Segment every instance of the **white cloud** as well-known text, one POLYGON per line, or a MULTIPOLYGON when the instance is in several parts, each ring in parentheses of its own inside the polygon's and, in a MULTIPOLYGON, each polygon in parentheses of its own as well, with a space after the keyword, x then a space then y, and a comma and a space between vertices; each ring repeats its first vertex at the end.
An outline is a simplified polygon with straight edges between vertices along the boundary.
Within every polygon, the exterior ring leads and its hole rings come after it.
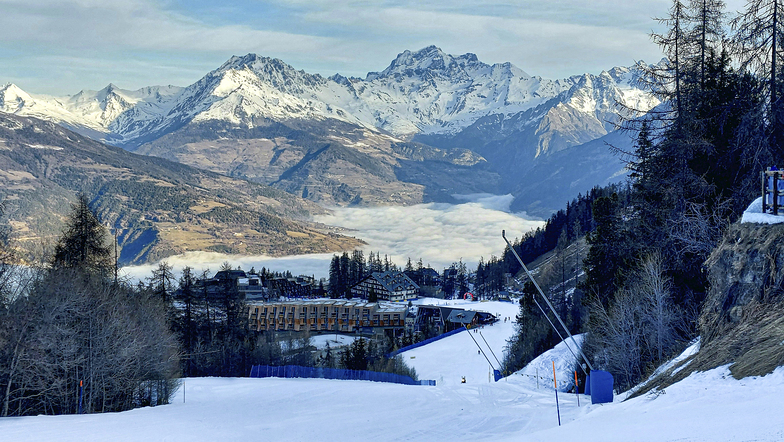
MULTIPOLYGON (((172 256, 163 260, 173 267, 173 271, 178 279, 184 267, 189 266, 198 275, 205 271, 211 276, 217 272, 224 262, 228 262, 233 268, 239 267, 247 272, 253 268, 260 272, 262 268, 272 271, 282 272, 289 271, 296 275, 316 276, 316 278, 327 277, 332 254, 318 254, 282 257, 272 257, 260 255, 254 256, 247 256, 229 255, 212 252, 186 252, 185 254, 172 256)), ((151 276, 153 270, 158 267, 159 263, 122 267, 122 276, 133 281, 143 280, 151 276)))
POLYGON ((470 267, 475 267, 480 257, 502 256, 505 244, 501 236, 502 229, 509 232, 508 237, 521 237, 526 232, 544 224, 540 221, 532 221, 524 218, 523 214, 513 214, 506 212, 512 200, 511 195, 502 196, 479 195, 471 197, 470 202, 455 205, 433 203, 402 207, 346 208, 335 209, 332 215, 318 217, 317 221, 356 230, 356 236, 370 243, 364 250, 388 254, 397 265, 404 265, 409 257, 414 261, 421 257, 425 265, 429 264, 439 270, 462 258, 470 267))
POLYGON ((270 52, 284 44, 289 52, 317 52, 330 44, 332 38, 296 33, 252 28, 246 25, 232 24, 217 25, 164 8, 157 2, 145 0, 105 1, 40 1, 34 2, 7 0, 2 2, 9 10, 0 16, 0 38, 7 42, 13 41, 46 45, 55 45, 63 49, 81 50, 92 52, 109 49, 164 51, 171 50, 195 52, 270 52))
MULTIPOLYGON (((510 194, 501 196, 480 194, 459 197, 464 203, 454 205, 433 203, 402 207, 348 208, 335 208, 332 215, 318 217, 316 221, 354 230, 353 235, 370 243, 364 248, 366 259, 370 251, 386 254, 399 266, 404 266, 410 256, 413 263, 420 258, 438 271, 461 259, 471 268, 475 268, 480 257, 502 256, 505 244, 500 233, 506 229, 508 238, 522 237, 528 231, 543 226, 543 222, 526 219, 524 214, 513 214, 508 211, 513 198, 510 194)), ((213 275, 226 260, 235 268, 239 266, 245 270, 266 268, 275 271, 290 271, 296 275, 313 275, 327 278, 332 254, 322 254, 276 258, 261 256, 232 256, 210 252, 189 252, 182 255, 174 256, 166 259, 178 275, 183 267, 190 266, 198 273, 208 268, 213 275)), ((149 277, 157 264, 125 267, 122 272, 133 281, 149 277)))
POLYGON ((360 29, 371 38, 381 36, 374 44, 400 52, 404 49, 417 49, 429 44, 435 44, 452 53, 474 52, 484 61, 492 63, 510 61, 532 74, 555 78, 607 69, 617 65, 630 65, 637 59, 659 60, 661 51, 650 41, 649 32, 656 24, 652 19, 637 12, 620 19, 616 14, 599 14, 592 9, 594 18, 574 13, 577 5, 573 2, 560 2, 563 6, 562 10, 550 2, 536 2, 544 6, 521 8, 516 14, 503 16, 483 14, 481 9, 475 8, 468 11, 447 11, 435 9, 396 7, 374 8, 355 8, 351 3, 342 7, 325 8, 307 13, 304 18, 315 23, 328 23, 354 29, 360 29), (402 38, 409 45, 399 45, 402 38), (608 15, 617 19, 608 19, 608 15))

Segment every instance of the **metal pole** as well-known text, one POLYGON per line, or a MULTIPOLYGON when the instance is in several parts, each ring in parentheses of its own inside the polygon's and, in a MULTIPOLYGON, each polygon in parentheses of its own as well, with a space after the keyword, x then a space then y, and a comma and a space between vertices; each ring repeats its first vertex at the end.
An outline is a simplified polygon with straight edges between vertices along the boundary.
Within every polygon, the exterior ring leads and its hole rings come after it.
POLYGON ((82 414, 83 410, 83 405, 82 407, 83 401, 83 380, 80 380, 79 385, 79 395, 78 410, 78 414, 82 414))
POLYGON ((505 230, 502 230, 502 236, 512 252, 525 271, 529 278, 531 280, 546 303, 568 335, 576 347, 591 370, 593 370, 591 363, 581 350, 580 346, 577 345, 576 341, 563 322, 548 299, 544 294, 542 290, 529 271, 505 235, 505 230))
POLYGON ((554 361, 552 361, 553 369, 553 377, 555 389, 555 396, 557 408, 558 422, 559 426, 561 425, 560 414, 559 404, 558 401, 556 375, 555 370, 554 361))
MULTIPOLYGON (((561 334, 551 321, 546 313, 535 298, 536 297, 531 297, 544 316, 553 329, 555 330, 559 337, 570 352, 576 360, 578 359, 576 355, 572 350, 561 334)), ((581 367, 587 376, 588 374, 581 365, 581 367)))

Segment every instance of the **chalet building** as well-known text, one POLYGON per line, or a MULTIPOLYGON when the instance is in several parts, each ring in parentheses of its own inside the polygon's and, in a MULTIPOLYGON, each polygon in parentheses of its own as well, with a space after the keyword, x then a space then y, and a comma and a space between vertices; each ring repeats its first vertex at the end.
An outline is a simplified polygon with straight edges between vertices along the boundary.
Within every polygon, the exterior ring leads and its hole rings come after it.
POLYGON ((421 275, 424 285, 434 285, 436 286, 441 284, 441 275, 437 271, 429 267, 421 269, 421 275))
POLYGON ((216 273, 212 278, 202 279, 195 280, 194 288, 196 291, 204 293, 209 298, 221 297, 229 294, 239 292, 239 281, 242 279, 248 279, 248 275, 243 270, 224 270, 216 273))
POLYGON ((445 333, 463 327, 471 328, 492 323, 498 319, 495 316, 487 312, 468 310, 458 308, 443 306, 419 305, 417 308, 417 313, 413 323, 413 328, 408 330, 414 332, 423 331, 427 328, 431 329, 437 334, 445 333))
POLYGON ((214 277, 206 279, 200 279, 195 281, 195 289, 203 292, 209 297, 224 296, 228 293, 236 292, 241 298, 248 300, 262 300, 269 299, 270 293, 258 275, 248 274, 241 270, 224 270, 216 273, 214 277))
POLYGON ((314 278, 305 276, 299 276, 295 277, 274 277, 266 281, 266 284, 274 298, 284 297, 285 298, 308 298, 316 295, 317 287, 314 278))
POLYGON ((287 277, 277 276, 264 280, 257 274, 247 274, 241 270, 223 270, 218 272, 212 278, 196 280, 195 287, 209 296, 218 296, 235 291, 244 299, 248 301, 267 301, 281 297, 290 298, 305 298, 317 296, 318 288, 315 279, 307 276, 287 277))
POLYGON ((358 300, 308 299, 271 302, 248 302, 248 314, 249 326, 252 330, 261 331, 269 330, 282 331, 342 332, 381 333, 395 334, 404 330, 407 307, 388 303, 370 303, 358 300))
POLYGON ((384 300, 394 302, 403 302, 417 299, 419 295, 419 286, 412 280, 402 272, 396 271, 390 271, 386 272, 374 272, 351 288, 352 297, 365 299, 369 299, 371 292, 376 294, 378 300, 384 300))
POLYGON ((239 292, 244 295, 244 299, 249 300, 260 300, 269 299, 269 291, 263 284, 261 278, 257 275, 251 275, 253 274, 238 278, 236 284, 239 292))

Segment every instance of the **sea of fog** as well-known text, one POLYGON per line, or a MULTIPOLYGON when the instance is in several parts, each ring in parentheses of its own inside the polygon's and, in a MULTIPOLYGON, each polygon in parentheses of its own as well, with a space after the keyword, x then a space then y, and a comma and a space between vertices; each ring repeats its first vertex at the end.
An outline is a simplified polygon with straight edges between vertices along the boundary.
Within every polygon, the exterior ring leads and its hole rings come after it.
MULTIPOLYGON (((409 256, 414 264, 421 258, 424 265, 429 265, 438 271, 461 259, 470 268, 475 267, 481 256, 487 261, 491 256, 501 256, 505 245, 501 232, 505 229, 510 240, 543 225, 543 221, 528 219, 524 213, 510 213, 509 208, 513 200, 511 195, 474 194, 458 196, 459 204, 432 203, 409 206, 333 208, 331 214, 316 217, 315 221, 352 230, 347 233, 369 243, 363 249, 366 259, 370 252, 386 255, 398 266, 405 266, 409 256)), ((227 255, 213 252, 189 252, 165 259, 178 275, 183 267, 189 266, 199 273, 204 269, 214 273, 225 262, 245 270, 266 268, 273 271, 290 271, 295 275, 310 275, 319 278, 328 276, 329 266, 333 254, 315 254, 280 257, 227 255)), ((148 277, 158 263, 124 267, 122 271, 126 278, 137 280, 148 277)))

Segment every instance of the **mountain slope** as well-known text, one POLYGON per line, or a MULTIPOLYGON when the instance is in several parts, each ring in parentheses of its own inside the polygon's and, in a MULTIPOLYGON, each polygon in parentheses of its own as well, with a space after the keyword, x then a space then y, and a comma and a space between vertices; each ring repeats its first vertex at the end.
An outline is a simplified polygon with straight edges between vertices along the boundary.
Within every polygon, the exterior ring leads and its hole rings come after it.
POLYGON ((191 123, 150 143, 140 146, 136 152, 161 157, 213 171, 270 185, 322 204, 331 205, 361 204, 365 205, 414 204, 428 199, 431 192, 445 190, 446 199, 450 193, 495 192, 500 178, 488 169, 485 159, 466 149, 439 149, 420 144, 400 141, 391 136, 337 120, 314 121, 310 120, 290 121, 285 124, 272 121, 257 121, 253 127, 237 127, 227 122, 213 121, 191 123))
POLYGON ((359 241, 317 229, 305 221, 311 214, 324 212, 320 207, 282 191, 163 160, 132 154, 118 148, 104 145, 47 122, 0 113, 0 197, 6 200, 14 238, 28 252, 35 253, 40 244, 51 243, 59 234, 64 217, 76 192, 86 193, 102 221, 119 237, 121 263, 138 263, 158 259, 189 250, 211 250, 231 253, 280 255, 310 252, 330 252, 356 247, 359 241))
POLYGON ((632 141, 627 134, 618 131, 614 131, 602 137, 580 145, 568 147, 538 161, 525 171, 525 178, 514 185, 510 191, 515 197, 510 210, 517 211, 524 211, 528 214, 544 218, 563 208, 579 194, 585 195, 594 186, 604 186, 622 181, 629 172, 624 161, 608 145, 630 152, 632 141))

